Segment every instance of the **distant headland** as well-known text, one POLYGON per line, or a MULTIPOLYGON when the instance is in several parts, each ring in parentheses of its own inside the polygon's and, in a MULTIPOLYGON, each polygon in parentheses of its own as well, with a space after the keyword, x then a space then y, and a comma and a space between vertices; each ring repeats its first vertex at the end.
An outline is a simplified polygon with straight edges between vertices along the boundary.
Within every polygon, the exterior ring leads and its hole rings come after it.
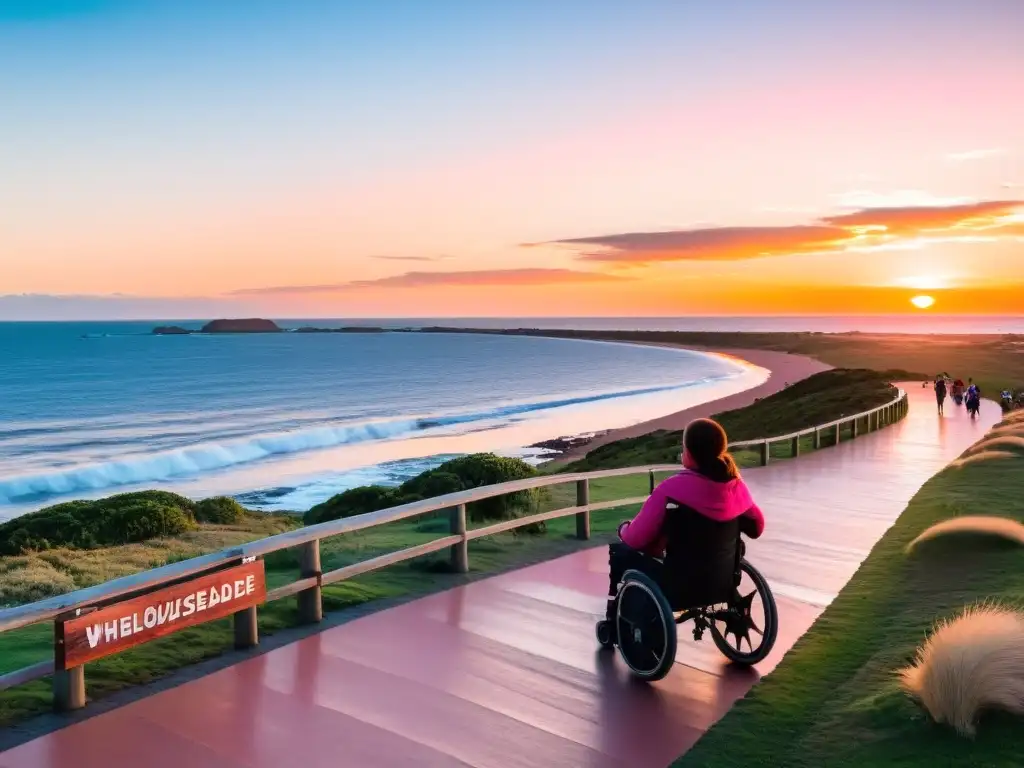
POLYGON ((386 329, 378 327, 358 327, 322 328, 307 326, 291 329, 283 328, 272 320, 259 318, 247 318, 243 319, 219 319, 208 322, 200 330, 191 330, 180 326, 168 325, 155 327, 151 334, 158 335, 232 334, 251 334, 284 333, 288 332, 305 334, 316 333, 384 333, 386 329))

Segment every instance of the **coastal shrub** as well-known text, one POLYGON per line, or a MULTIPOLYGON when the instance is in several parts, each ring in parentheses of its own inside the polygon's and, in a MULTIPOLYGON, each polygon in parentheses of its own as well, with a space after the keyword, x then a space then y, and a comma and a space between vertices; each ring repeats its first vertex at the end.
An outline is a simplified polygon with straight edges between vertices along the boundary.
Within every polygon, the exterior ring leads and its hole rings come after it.
MULTIPOLYGON (((537 470, 523 460, 485 453, 469 455, 452 459, 407 481, 395 489, 377 485, 363 486, 345 491, 310 509, 304 516, 304 523, 311 524, 357 515, 468 489, 531 477, 537 474, 537 470)), ((467 505, 467 518, 472 521, 508 519, 535 507, 543 496, 539 490, 527 490, 467 505)))
MULTIPOLYGON (((451 459, 437 468, 434 472, 451 474, 460 480, 464 489, 468 489, 497 484, 534 476, 539 473, 535 468, 521 459, 502 457, 488 453, 479 453, 451 459)), ((538 490, 528 490, 467 504, 467 518, 471 521, 510 519, 535 506, 539 502, 541 495, 538 490)))
POLYGON ((397 505, 398 489, 377 485, 355 487, 335 495, 326 501, 316 505, 306 512, 303 518, 304 523, 309 525, 371 512, 397 505))
POLYGON ((227 525, 235 524, 241 521, 246 515, 246 509, 234 499, 222 496, 205 499, 195 504, 195 517, 198 522, 227 525))
POLYGON ((185 497, 162 491, 143 491, 117 495, 97 500, 83 500, 61 503, 19 517, 0 525, 0 555, 16 555, 62 547, 85 549, 136 542, 158 537, 178 535, 195 527, 194 503, 185 497))
POLYGON ((428 498, 445 495, 465 490, 466 486, 458 475, 440 467, 422 473, 402 484, 399 489, 403 494, 420 498, 428 498))

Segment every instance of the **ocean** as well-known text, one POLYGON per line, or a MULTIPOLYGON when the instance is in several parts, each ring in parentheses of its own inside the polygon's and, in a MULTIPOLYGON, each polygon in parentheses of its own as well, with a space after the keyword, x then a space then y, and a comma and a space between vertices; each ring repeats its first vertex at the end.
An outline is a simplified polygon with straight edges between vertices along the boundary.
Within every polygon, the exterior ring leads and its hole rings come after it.
MULTIPOLYGON (((540 451, 528 447, 541 440, 626 426, 755 386, 764 380, 768 372, 714 356, 679 350, 624 344, 505 336, 389 333, 153 336, 154 322, 0 324, 0 521, 55 502, 148 488, 169 489, 194 498, 227 494, 256 509, 302 511, 345 489, 368 483, 396 484, 455 455, 487 450, 536 461, 540 451)), ((280 321, 283 326, 352 324, 321 321, 280 321)))

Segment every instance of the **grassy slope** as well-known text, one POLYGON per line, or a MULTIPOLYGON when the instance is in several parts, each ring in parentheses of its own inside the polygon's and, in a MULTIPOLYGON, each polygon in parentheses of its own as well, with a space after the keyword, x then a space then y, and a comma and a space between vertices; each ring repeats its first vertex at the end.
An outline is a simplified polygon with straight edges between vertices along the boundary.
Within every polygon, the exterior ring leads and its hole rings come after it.
MULTIPOLYGON (((719 413, 714 416, 725 428, 731 440, 739 441, 780 435, 828 422, 847 414, 862 412, 891 401, 896 393, 885 376, 870 370, 834 370, 817 374, 744 408, 719 413)), ((596 448, 583 458, 565 467, 569 472, 678 461, 682 431, 660 431, 651 434, 617 441, 596 448)), ((756 451, 742 451, 736 456, 742 465, 750 465, 760 460, 756 451)), ((791 454, 791 445, 779 444, 772 447, 772 458, 788 458, 791 454)), ((813 437, 807 437, 801 441, 801 451, 813 449, 813 437)), ((832 436, 824 435, 824 446, 832 436)))
POLYGON ((1007 716, 995 715, 983 720, 975 743, 934 724, 895 684, 892 672, 908 662, 933 621, 976 601, 996 599, 1018 604, 1024 603, 1024 549, 960 538, 937 541, 911 556, 904 554, 904 546, 929 525, 962 514, 989 514, 1021 519, 1020 499, 1024 497, 1024 455, 1011 459, 982 461, 945 469, 922 488, 890 531, 878 543, 846 588, 774 671, 679 762, 680 766, 913 766, 922 768, 947 765, 1020 766, 1024 752, 1024 727, 1007 716))

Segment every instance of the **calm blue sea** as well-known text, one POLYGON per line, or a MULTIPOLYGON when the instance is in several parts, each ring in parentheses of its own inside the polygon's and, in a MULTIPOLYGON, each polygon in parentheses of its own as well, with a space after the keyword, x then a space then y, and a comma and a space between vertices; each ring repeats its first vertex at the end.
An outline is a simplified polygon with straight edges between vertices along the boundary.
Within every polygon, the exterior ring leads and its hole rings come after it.
POLYGON ((543 439, 629 425, 758 384, 768 374, 711 356, 661 348, 564 340, 468 335, 367 334, 152 337, 153 323, 0 323, 0 520, 57 501, 143 488, 167 488, 193 497, 229 493, 258 508, 302 510, 346 488, 369 482, 396 483, 451 456, 483 449, 527 457, 537 454, 525 447, 543 439))

